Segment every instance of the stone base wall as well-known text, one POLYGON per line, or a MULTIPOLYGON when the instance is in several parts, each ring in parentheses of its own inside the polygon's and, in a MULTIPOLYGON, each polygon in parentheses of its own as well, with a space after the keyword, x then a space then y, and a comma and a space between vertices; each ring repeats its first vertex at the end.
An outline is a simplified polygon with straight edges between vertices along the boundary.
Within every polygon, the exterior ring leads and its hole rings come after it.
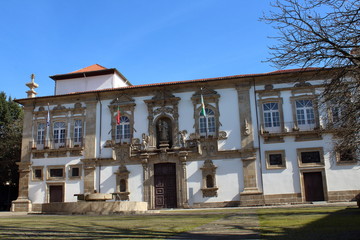
POLYGON ((264 195, 260 193, 256 193, 252 194, 246 193, 247 194, 242 193, 241 195, 240 193, 240 206, 260 206, 265 204, 264 199, 264 195))
POLYGON ((195 203, 191 206, 188 207, 190 208, 214 208, 231 207, 236 207, 240 206, 240 202, 238 201, 229 201, 227 202, 217 202, 199 203, 195 203))
POLYGON ((302 203, 302 200, 301 193, 295 193, 291 194, 278 194, 268 195, 264 195, 265 203, 265 205, 272 205, 291 204, 298 204, 302 203))
POLYGON ((348 190, 346 191, 329 191, 328 194, 328 201, 331 202, 352 201, 354 201, 356 196, 358 196, 360 197, 360 190, 348 190))
POLYGON ((62 203, 47 203, 41 205, 41 213, 55 213, 78 214, 82 214, 91 213, 102 214, 125 213, 142 213, 148 211, 148 206, 146 202, 117 201, 115 202, 87 202, 72 202, 62 203))
POLYGON ((14 212, 28 212, 32 211, 32 205, 30 200, 26 199, 18 199, 13 201, 12 202, 11 211, 14 212))

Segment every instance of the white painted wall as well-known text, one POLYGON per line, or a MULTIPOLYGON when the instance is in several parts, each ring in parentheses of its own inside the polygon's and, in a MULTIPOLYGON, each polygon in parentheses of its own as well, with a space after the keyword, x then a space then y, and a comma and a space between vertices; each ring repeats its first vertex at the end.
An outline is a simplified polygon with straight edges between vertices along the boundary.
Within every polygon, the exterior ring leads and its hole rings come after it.
POLYGON ((55 95, 67 94, 69 93, 89 91, 94 90, 98 90, 112 88, 124 87, 128 85, 124 80, 115 74, 109 74, 107 75, 96 76, 68 79, 60 80, 56 80, 56 86, 55 95))
POLYGON ((31 175, 29 178, 29 199, 34 203, 46 203, 48 200, 46 196, 47 194, 47 183, 65 183, 64 192, 64 200, 67 202, 76 202, 78 198, 73 195, 76 194, 83 193, 83 184, 84 172, 82 168, 81 179, 69 179, 69 165, 82 165, 81 158, 77 157, 66 157, 64 158, 56 158, 32 159, 32 167, 41 166, 43 167, 43 181, 33 181, 31 175), (53 166, 59 166, 65 166, 65 175, 63 180, 47 180, 47 171, 48 167, 53 166))
POLYGON ((216 184, 218 188, 218 197, 206 197, 204 198, 201 190, 202 186, 202 173, 201 168, 205 162, 201 161, 188 162, 186 168, 187 173, 188 189, 188 199, 190 206, 195 203, 212 202, 235 201, 239 201, 240 199, 239 193, 244 188, 243 185, 242 163, 240 159, 229 159, 225 160, 214 160, 213 162, 216 167, 217 165, 216 174, 216 184))

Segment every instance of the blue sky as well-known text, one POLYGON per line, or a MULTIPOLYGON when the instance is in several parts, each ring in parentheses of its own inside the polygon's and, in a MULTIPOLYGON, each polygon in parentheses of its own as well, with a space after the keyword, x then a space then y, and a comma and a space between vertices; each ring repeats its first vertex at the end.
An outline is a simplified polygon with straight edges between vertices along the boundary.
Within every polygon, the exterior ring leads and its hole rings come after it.
POLYGON ((82 0, 44 0, 0 1, 0 51, 1 91, 14 98, 25 98, 28 89, 24 83, 29 82, 32 72, 36 75, 36 81, 40 86, 37 90, 39 96, 53 95, 55 83, 48 76, 72 72, 96 63, 108 68, 117 68, 133 85, 151 83, 186 80, 252 73, 261 73, 276 70, 267 63, 262 63, 269 55, 268 46, 273 44, 268 37, 276 35, 271 26, 259 21, 263 12, 269 10, 269 0, 171 0, 104 0, 100 1, 82 0))

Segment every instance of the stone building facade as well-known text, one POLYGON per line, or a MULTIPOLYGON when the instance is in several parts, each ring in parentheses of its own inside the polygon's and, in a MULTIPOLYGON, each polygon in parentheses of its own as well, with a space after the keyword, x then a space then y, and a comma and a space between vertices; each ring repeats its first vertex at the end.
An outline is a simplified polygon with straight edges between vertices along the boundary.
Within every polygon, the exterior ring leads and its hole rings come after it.
POLYGON ((55 96, 36 97, 34 80, 29 84, 28 98, 16 100, 24 107, 24 128, 21 161, 19 165, 20 179, 19 197, 12 204, 12 211, 40 211, 44 204, 63 202, 77 202, 95 194, 109 201, 147 202, 149 209, 242 206, 309 202, 318 201, 351 201, 360 191, 357 155, 341 155, 335 151, 334 142, 337 133, 326 129, 335 119, 331 106, 321 106, 317 101, 324 80, 331 76, 331 70, 324 71, 317 69, 278 71, 268 73, 241 75, 186 81, 139 85, 132 85, 117 69, 108 69, 98 65, 94 65, 71 73, 51 76, 55 83, 55 96))

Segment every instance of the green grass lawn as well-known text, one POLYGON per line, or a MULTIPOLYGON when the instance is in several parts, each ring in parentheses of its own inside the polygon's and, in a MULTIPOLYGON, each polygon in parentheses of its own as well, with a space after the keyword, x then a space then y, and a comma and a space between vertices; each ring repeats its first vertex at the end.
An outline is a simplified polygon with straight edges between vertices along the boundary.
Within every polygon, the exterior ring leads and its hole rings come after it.
POLYGON ((188 231, 196 227, 216 220, 225 216, 225 214, 214 213, 210 214, 192 215, 161 215, 139 215, 123 216, 119 215, 105 216, 90 216, 84 215, 70 216, 54 215, 56 216, 42 215, 35 215, 7 218, 0 218, 0 239, 94 239, 162 239, 186 231, 188 231))
MULTIPOLYGON (((261 208, 249 210, 241 209, 233 209, 190 211, 165 211, 160 214, 136 215, 113 215, 105 216, 83 215, 32 215, 0 218, 0 239, 163 239, 195 228, 222 218, 227 219, 234 219, 230 217, 256 213, 259 219, 261 234, 261 239, 289 239, 293 240, 304 239, 324 239, 329 240, 360 239, 360 209, 353 207, 319 207, 303 208, 261 208)), ((234 228, 242 230, 241 221, 235 223, 234 228)), ((225 225, 230 223, 225 221, 225 225)))
POLYGON ((316 239, 337 240, 360 239, 360 209, 353 207, 314 207, 310 208, 291 208, 257 209, 261 228, 261 233, 262 239, 289 239, 293 240, 304 239, 316 239))

